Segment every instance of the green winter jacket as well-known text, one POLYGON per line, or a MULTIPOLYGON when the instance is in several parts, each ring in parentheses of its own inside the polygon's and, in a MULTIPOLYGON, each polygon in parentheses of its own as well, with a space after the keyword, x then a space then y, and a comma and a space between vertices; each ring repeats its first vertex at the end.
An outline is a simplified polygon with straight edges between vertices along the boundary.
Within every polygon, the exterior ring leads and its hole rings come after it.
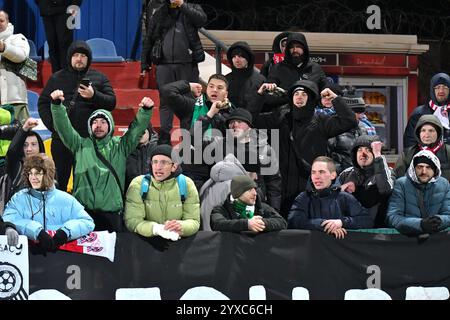
POLYGON ((141 198, 141 184, 144 176, 142 175, 133 179, 128 189, 126 199, 124 218, 125 223, 128 229, 141 235, 147 237, 153 236, 153 225, 156 223, 163 224, 169 220, 178 220, 182 226, 182 237, 190 236, 194 234, 199 230, 200 222, 200 203, 198 193, 194 183, 189 177, 186 177, 187 191, 186 201, 182 203, 177 182, 176 177, 171 178, 161 182, 151 179, 151 184, 147 195, 145 201, 141 198))
POLYGON ((82 138, 72 126, 65 107, 51 104, 51 109, 54 126, 65 146, 73 152, 75 159, 73 196, 83 204, 88 211, 119 212, 123 209, 123 202, 120 189, 114 176, 102 161, 97 157, 94 146, 95 141, 101 154, 108 160, 115 170, 119 178, 122 190, 124 188, 126 161, 128 156, 137 146, 141 137, 151 118, 152 110, 140 108, 130 129, 121 137, 113 136, 114 128, 114 122, 111 113, 103 109, 96 110, 91 114, 88 123, 89 138, 82 138), (95 139, 89 125, 91 118, 100 113, 104 115, 109 119, 109 132, 103 139, 95 139))

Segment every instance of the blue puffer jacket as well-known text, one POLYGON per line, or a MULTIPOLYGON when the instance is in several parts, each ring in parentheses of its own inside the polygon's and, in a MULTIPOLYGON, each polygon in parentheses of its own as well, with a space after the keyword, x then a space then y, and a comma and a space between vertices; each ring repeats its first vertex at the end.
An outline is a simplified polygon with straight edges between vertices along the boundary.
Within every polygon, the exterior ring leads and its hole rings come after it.
POLYGON ((393 227, 402 233, 412 235, 424 233, 421 227, 421 223, 422 217, 418 202, 418 192, 423 193, 424 206, 426 211, 426 216, 438 215, 442 222, 439 229, 442 230, 450 226, 450 185, 447 179, 441 177, 441 171, 438 158, 429 151, 421 151, 415 155, 413 159, 424 155, 430 158, 437 166, 437 170, 435 177, 425 184, 419 182, 414 169, 414 159, 410 164, 407 175, 398 179, 395 184, 393 193, 390 199, 387 215, 387 223, 389 227, 393 227))
POLYGON ((67 193, 54 188, 48 191, 41 192, 30 188, 20 190, 15 194, 8 203, 3 216, 4 221, 15 224, 19 234, 25 235, 32 240, 36 240, 41 230, 43 230, 45 224, 45 230, 57 230, 61 228, 67 235, 69 240, 73 240, 90 233, 94 228, 94 224, 93 220, 84 209, 83 207, 74 197, 67 193))
POLYGON ((373 220, 366 208, 362 207, 360 203, 351 194, 340 191, 340 187, 336 183, 330 187, 319 192, 313 188, 309 180, 307 190, 296 197, 288 216, 288 229, 302 229, 319 230, 323 231, 322 222, 329 219, 341 219, 343 223, 343 228, 350 229, 373 228, 373 220))

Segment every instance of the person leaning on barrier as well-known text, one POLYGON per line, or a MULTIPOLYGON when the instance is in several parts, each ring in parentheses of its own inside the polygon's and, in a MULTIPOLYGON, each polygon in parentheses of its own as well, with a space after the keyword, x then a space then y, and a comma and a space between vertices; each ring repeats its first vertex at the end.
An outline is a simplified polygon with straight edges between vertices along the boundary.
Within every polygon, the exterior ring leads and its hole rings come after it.
POLYGON ((347 233, 347 229, 354 229, 369 228, 373 227, 373 220, 366 209, 351 194, 341 191, 339 183, 337 181, 333 183, 336 178, 336 172, 335 165, 332 159, 324 156, 320 156, 314 160, 311 171, 311 178, 308 184, 307 190, 298 195, 293 204, 288 217, 288 228, 293 229, 306 229, 322 231, 335 236, 337 238, 344 238, 347 233))
POLYGON ((181 168, 176 160, 172 147, 168 145, 159 145, 154 150, 151 157, 151 167, 148 188, 144 194, 142 187, 145 177, 144 175, 139 176, 132 180, 127 192, 126 199, 124 219, 126 225, 129 230, 145 237, 161 236, 161 237, 175 241, 182 237, 187 237, 193 235, 199 230, 200 222, 200 208, 198 192, 193 181, 188 177, 182 176, 185 180, 177 178, 181 175, 181 168), (180 194, 180 188, 187 190, 185 195, 180 194))
POLYGON ((53 251, 70 240, 74 240, 90 233, 94 228, 94 223, 92 219, 84 209, 82 205, 71 195, 63 191, 56 189, 54 185, 55 171, 55 166, 53 160, 44 155, 36 155, 26 159, 24 165, 23 173, 22 177, 28 187, 20 191, 15 194, 8 203, 3 216, 5 222, 14 223, 19 233, 26 236, 31 240, 38 240, 41 248, 46 251, 53 251), (47 231, 56 231, 53 237, 48 234, 47 231))
POLYGON ((439 160, 431 151, 426 150, 422 150, 415 155, 408 169, 406 176, 397 179, 395 184, 393 193, 390 199, 387 214, 387 223, 389 227, 396 228, 399 232, 409 235, 415 235, 435 233, 443 230, 450 226, 450 185, 447 179, 441 177, 441 172, 439 160))
POLYGON ((233 177, 231 181, 231 192, 223 205, 215 207, 211 214, 211 229, 214 231, 224 231, 239 232, 243 231, 264 232, 286 229, 287 224, 283 217, 278 214, 276 210, 261 201, 256 190, 257 186, 253 179, 246 175, 233 177))

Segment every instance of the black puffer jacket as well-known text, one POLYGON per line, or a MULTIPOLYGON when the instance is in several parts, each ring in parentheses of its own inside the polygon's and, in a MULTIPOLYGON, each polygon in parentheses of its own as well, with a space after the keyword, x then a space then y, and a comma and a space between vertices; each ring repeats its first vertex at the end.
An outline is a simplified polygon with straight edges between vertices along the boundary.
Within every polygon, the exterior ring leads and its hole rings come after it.
POLYGON ((70 5, 76 5, 80 7, 82 3, 82 0, 35 0, 36 3, 39 7, 41 16, 49 16, 59 14, 65 14, 67 9, 70 5))
POLYGON ((141 69, 145 70, 152 64, 151 53, 154 43, 158 40, 163 40, 163 59, 161 63, 198 63, 204 61, 205 55, 198 33, 198 29, 204 26, 207 21, 207 16, 200 5, 188 3, 185 0, 183 4, 180 8, 170 9, 167 2, 161 5, 155 12, 148 27, 147 35, 143 43, 143 49, 141 65, 141 69))
POLYGON ((227 52, 227 58, 231 65, 232 72, 226 75, 229 85, 229 100, 238 108, 243 108, 248 110, 252 114, 252 118, 255 119, 259 114, 262 108, 264 101, 263 96, 259 95, 257 92, 259 88, 265 81, 265 77, 258 73, 254 68, 255 56, 247 42, 240 41, 231 45, 227 52), (232 63, 231 53, 235 48, 239 48, 246 52, 249 56, 248 66, 244 69, 236 69, 232 63))
POLYGON ((50 107, 51 101, 50 95, 53 91, 58 89, 63 91, 65 100, 63 103, 67 108, 70 121, 77 132, 83 137, 88 137, 88 119, 92 112, 98 109, 104 109, 111 111, 115 108, 116 102, 116 97, 112 87, 107 77, 101 72, 91 69, 92 54, 90 49, 86 42, 82 41, 74 41, 68 49, 68 66, 52 75, 41 94, 38 101, 38 108, 39 114, 46 127, 52 132, 52 139, 59 139, 58 135, 55 131, 53 125, 53 120, 50 107), (88 53, 88 60, 87 67, 82 71, 78 71, 72 68, 71 61, 72 55, 80 49, 88 53), (82 78, 89 78, 92 83, 94 91, 94 96, 90 99, 85 99, 78 94, 78 89, 82 78), (70 103, 73 99, 74 103, 70 103))

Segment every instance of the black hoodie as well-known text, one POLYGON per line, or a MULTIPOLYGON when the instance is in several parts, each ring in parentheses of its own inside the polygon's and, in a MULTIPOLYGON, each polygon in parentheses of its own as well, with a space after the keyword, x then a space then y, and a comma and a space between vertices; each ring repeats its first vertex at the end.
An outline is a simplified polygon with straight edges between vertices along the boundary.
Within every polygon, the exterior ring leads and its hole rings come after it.
MULTIPOLYGON (((275 83, 280 87, 287 90, 298 80, 308 80, 314 82, 318 87, 320 93, 328 84, 325 73, 317 63, 309 61, 309 48, 305 36, 301 33, 290 33, 287 39, 285 55, 285 60, 273 66, 267 78, 267 83, 275 83), (299 65, 293 61, 289 49, 292 45, 294 41, 300 43, 304 50, 302 58, 303 63, 299 65)), ((272 108, 279 106, 288 102, 287 96, 282 98, 270 98, 266 99, 266 103, 272 108)))
MULTIPOLYGON (((307 80, 301 80, 294 83, 289 89, 288 94, 289 103, 282 107, 279 111, 267 114, 261 114, 256 125, 258 128, 279 129, 279 148, 280 170, 282 177, 282 205, 281 214, 286 216, 294 199, 300 192, 305 190, 307 180, 310 174, 311 164, 316 157, 326 155, 328 139, 353 128, 358 125, 355 115, 347 106, 342 97, 337 97, 332 101, 337 114, 331 116, 319 115, 314 115, 314 109, 317 104, 319 97, 317 86, 314 82, 307 80), (306 105, 300 108, 294 107, 292 101, 294 90, 299 87, 303 87, 308 94, 308 100, 306 105)), ((277 150, 276 142, 272 140, 272 147, 277 150)))
POLYGON ((273 58, 274 54, 278 54, 282 53, 280 44, 283 39, 288 37, 287 36, 291 33, 289 32, 282 32, 275 37, 273 41, 272 49, 273 53, 269 55, 269 58, 264 64, 261 68, 260 73, 266 77, 267 78, 269 74, 271 69, 275 64, 273 60, 273 58))
POLYGON ((255 119, 259 114, 263 105, 263 97, 257 94, 257 89, 265 82, 265 77, 258 73, 254 68, 255 56, 247 42, 240 41, 231 45, 227 52, 227 58, 230 64, 231 64, 232 72, 226 75, 229 84, 228 91, 229 92, 228 99, 238 108, 243 108, 248 110, 252 114, 252 118, 255 119), (249 55, 248 67, 244 69, 239 69, 235 68, 232 62, 231 52, 238 47, 249 55))
POLYGON ((85 41, 74 41, 69 48, 67 57, 68 63, 67 67, 53 74, 47 83, 40 96, 38 102, 38 108, 39 114, 46 127, 52 132, 52 139, 59 139, 58 134, 54 131, 53 122, 50 106, 51 102, 50 94, 55 90, 59 89, 63 91, 65 100, 63 104, 67 107, 69 119, 77 132, 83 137, 88 137, 88 129, 86 125, 88 119, 92 112, 98 109, 104 109, 111 111, 115 108, 116 102, 115 94, 107 77, 102 73, 96 70, 90 69, 92 58, 91 50, 85 41), (89 78, 92 83, 94 91, 94 96, 90 99, 85 99, 78 94, 78 89, 82 78, 89 78), (78 71, 72 68, 71 60, 72 55, 77 52, 85 53, 88 57, 87 67, 83 71, 78 71))

